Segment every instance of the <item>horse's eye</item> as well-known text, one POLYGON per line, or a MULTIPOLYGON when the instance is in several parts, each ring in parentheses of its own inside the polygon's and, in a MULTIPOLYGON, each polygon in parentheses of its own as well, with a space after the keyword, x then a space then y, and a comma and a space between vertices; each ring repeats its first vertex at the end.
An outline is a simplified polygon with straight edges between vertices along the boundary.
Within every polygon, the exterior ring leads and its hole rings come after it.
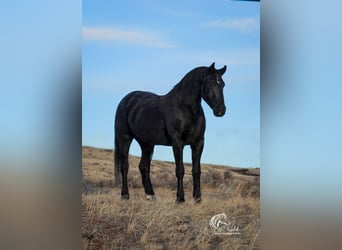
POLYGON ((217 84, 220 84, 220 81, 218 77, 217 78, 217 84))

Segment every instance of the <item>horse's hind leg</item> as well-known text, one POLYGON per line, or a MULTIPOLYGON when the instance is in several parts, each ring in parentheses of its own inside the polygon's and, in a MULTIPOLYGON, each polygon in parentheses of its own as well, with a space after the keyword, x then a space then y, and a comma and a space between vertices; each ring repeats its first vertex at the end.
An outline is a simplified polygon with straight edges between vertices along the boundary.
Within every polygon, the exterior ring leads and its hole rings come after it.
POLYGON ((133 138, 131 136, 127 135, 126 136, 122 135, 124 136, 119 136, 122 138, 118 138, 116 142, 116 155, 117 159, 116 160, 116 164, 118 164, 117 168, 121 171, 122 179, 122 188, 121 195, 123 199, 129 199, 128 182, 127 178, 129 165, 128 164, 128 158, 129 148, 133 138))
POLYGON ((142 152, 142 156, 140 161, 139 168, 141 173, 143 186, 144 186, 146 197, 149 200, 155 200, 154 192, 150 178, 150 165, 153 153, 154 147, 153 145, 144 145, 140 144, 142 152))

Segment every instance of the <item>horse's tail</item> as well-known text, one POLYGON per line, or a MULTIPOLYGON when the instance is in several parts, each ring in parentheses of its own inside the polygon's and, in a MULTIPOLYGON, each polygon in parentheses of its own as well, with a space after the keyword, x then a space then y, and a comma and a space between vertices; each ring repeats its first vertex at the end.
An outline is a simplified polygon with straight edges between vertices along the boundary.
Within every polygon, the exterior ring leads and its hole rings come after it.
POLYGON ((114 176, 115 174, 114 186, 118 186, 121 184, 120 171, 120 158, 119 160, 120 155, 120 151, 118 133, 117 129, 118 117, 119 107, 118 107, 115 114, 114 123, 114 138, 115 136, 114 143, 114 176))
POLYGON ((115 136, 115 140, 114 157, 114 169, 115 179, 114 186, 117 186, 121 184, 120 172, 119 157, 119 147, 117 139, 117 136, 115 136))
POLYGON ((121 168, 128 168, 128 152, 129 146, 133 138, 131 132, 129 128, 128 123, 125 107, 125 102, 127 97, 125 97, 119 104, 115 114, 114 129, 115 138, 114 142, 115 146, 114 151, 114 160, 115 168, 114 166, 115 176, 115 185, 119 185, 122 183, 121 172, 121 168))

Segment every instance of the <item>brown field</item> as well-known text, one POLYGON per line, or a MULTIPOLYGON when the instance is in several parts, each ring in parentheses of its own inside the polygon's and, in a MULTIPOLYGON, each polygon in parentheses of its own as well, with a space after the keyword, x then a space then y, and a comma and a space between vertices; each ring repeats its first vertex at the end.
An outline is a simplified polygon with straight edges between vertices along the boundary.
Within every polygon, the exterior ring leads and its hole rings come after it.
POLYGON ((113 151, 88 147, 83 147, 82 166, 82 249, 260 249, 260 187, 260 168, 246 169, 202 164, 201 186, 202 190, 202 201, 196 204, 192 199, 192 187, 191 164, 185 164, 184 188, 186 201, 182 204, 175 204, 176 194, 176 179, 174 162, 151 161, 151 178, 157 198, 156 201, 146 201, 138 167, 139 157, 130 156, 129 182, 130 200, 121 200, 119 187, 114 187, 113 151), (229 222, 239 227, 239 235, 216 234, 209 225, 210 220, 215 214, 226 213, 229 222))

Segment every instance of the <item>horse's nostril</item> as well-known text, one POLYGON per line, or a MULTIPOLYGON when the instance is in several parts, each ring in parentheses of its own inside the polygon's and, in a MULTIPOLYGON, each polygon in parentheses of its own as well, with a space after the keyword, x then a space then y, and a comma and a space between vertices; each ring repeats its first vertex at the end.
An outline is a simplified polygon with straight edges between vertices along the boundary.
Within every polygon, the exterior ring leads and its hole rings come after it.
POLYGON ((224 115, 226 111, 226 110, 225 106, 223 109, 216 110, 214 111, 214 115, 220 117, 224 115))

